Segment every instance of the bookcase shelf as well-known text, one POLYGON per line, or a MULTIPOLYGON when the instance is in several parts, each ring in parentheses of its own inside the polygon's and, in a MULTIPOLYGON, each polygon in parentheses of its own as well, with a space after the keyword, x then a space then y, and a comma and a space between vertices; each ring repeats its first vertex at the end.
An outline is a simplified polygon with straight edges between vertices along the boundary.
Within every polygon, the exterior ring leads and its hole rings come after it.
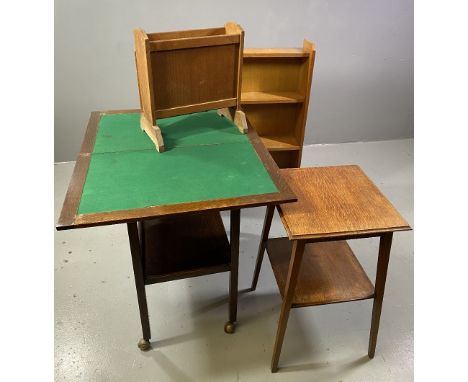
POLYGON ((241 104, 252 126, 257 132, 277 163, 279 167, 283 168, 300 166, 305 130, 313 69, 315 57, 315 45, 304 39, 303 48, 250 48, 244 49, 241 97, 241 104))
POLYGON ((302 149, 295 138, 291 136, 284 135, 282 136, 264 136, 260 137, 260 138, 269 151, 285 151, 294 150, 296 151, 302 149))
POLYGON ((298 58, 302 57, 307 58, 310 54, 304 50, 300 48, 249 48, 244 50, 244 58, 261 58, 284 57, 290 57, 288 58, 294 57, 298 58))
POLYGON ((288 91, 267 92, 259 91, 249 91, 241 94, 241 103, 246 104, 257 104, 280 103, 299 103, 304 101, 304 96, 298 92, 288 91))

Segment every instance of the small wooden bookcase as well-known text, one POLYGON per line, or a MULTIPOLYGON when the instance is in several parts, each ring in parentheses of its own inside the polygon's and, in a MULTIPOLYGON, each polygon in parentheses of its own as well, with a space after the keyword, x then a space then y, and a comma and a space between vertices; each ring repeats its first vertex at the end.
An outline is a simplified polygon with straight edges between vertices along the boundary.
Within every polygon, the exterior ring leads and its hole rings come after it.
POLYGON ((302 48, 261 48, 244 48, 241 100, 242 107, 252 126, 257 132, 280 168, 300 167, 302 152, 315 56, 315 45, 311 42, 305 39, 302 48))

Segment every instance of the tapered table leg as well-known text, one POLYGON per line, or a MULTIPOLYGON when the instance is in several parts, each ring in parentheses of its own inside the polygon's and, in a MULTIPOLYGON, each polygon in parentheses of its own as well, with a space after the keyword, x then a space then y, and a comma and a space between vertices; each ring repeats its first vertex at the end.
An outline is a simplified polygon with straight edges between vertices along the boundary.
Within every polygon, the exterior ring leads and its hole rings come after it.
POLYGON ((225 325, 224 329, 226 333, 234 333, 237 319, 237 309, 238 287, 238 270, 240 227, 240 208, 235 210, 231 210, 230 219, 230 239, 231 261, 229 293, 229 320, 225 325))
POLYGON ((131 251, 134 274, 136 288, 140 314, 140 318, 142 327, 143 337, 138 343, 139 348, 144 351, 149 350, 151 346, 149 341, 151 337, 150 327, 144 280, 142 257, 142 248, 140 244, 137 223, 133 222, 131 223, 127 223, 127 227, 131 251))
POLYGON ((267 206, 262 233, 257 256, 256 264, 253 276, 251 287, 251 291, 255 291, 258 281, 259 274, 260 272, 266 246, 266 244, 271 226, 272 220, 274 213, 275 206, 272 205, 267 206))
POLYGON ((295 240, 293 243, 292 250, 286 283, 280 315, 278 323, 277 333, 273 353, 271 364, 271 371, 275 373, 278 369, 278 364, 287 324, 296 286, 303 254, 305 245, 305 241, 299 240, 295 240))
POLYGON ((380 238, 379 251, 375 287, 373 308, 368 353, 368 357, 373 358, 374 357, 378 333, 383 300, 386 280, 388 266, 393 234, 394 233, 385 233, 380 238))

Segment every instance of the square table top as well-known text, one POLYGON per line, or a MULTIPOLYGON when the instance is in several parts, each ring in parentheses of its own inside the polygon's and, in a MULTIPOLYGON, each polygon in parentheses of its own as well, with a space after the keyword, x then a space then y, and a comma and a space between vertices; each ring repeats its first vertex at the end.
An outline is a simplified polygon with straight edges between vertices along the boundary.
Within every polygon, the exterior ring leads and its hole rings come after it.
POLYGON ((148 219, 152 217, 210 210, 220 210, 290 202, 297 200, 287 184, 279 174, 279 170, 253 129, 249 128, 248 134, 241 134, 233 122, 213 111, 202 112, 157 120, 165 141, 166 151, 160 154, 156 151, 152 142, 140 128, 140 110, 123 110, 92 113, 84 140, 79 154, 57 226, 59 230, 148 219))
POLYGON ((286 180, 299 200, 294 203, 283 204, 278 207, 280 215, 290 240, 303 239, 313 239, 357 236, 362 235, 375 236, 381 233, 407 230, 411 229, 407 222, 402 218, 400 214, 366 175, 359 166, 355 165, 291 169, 280 170, 281 174, 286 180))

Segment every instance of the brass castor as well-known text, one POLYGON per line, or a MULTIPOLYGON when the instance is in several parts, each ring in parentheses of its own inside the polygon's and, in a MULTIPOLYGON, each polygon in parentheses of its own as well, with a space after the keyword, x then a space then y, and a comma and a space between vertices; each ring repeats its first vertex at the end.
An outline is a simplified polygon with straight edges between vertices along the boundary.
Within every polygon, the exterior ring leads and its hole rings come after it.
POLYGON ((149 341, 143 338, 138 342, 138 348, 142 351, 147 351, 151 349, 151 345, 149 341))
POLYGON ((230 334, 234 333, 235 331, 235 323, 229 321, 225 323, 224 328, 225 333, 230 334))

